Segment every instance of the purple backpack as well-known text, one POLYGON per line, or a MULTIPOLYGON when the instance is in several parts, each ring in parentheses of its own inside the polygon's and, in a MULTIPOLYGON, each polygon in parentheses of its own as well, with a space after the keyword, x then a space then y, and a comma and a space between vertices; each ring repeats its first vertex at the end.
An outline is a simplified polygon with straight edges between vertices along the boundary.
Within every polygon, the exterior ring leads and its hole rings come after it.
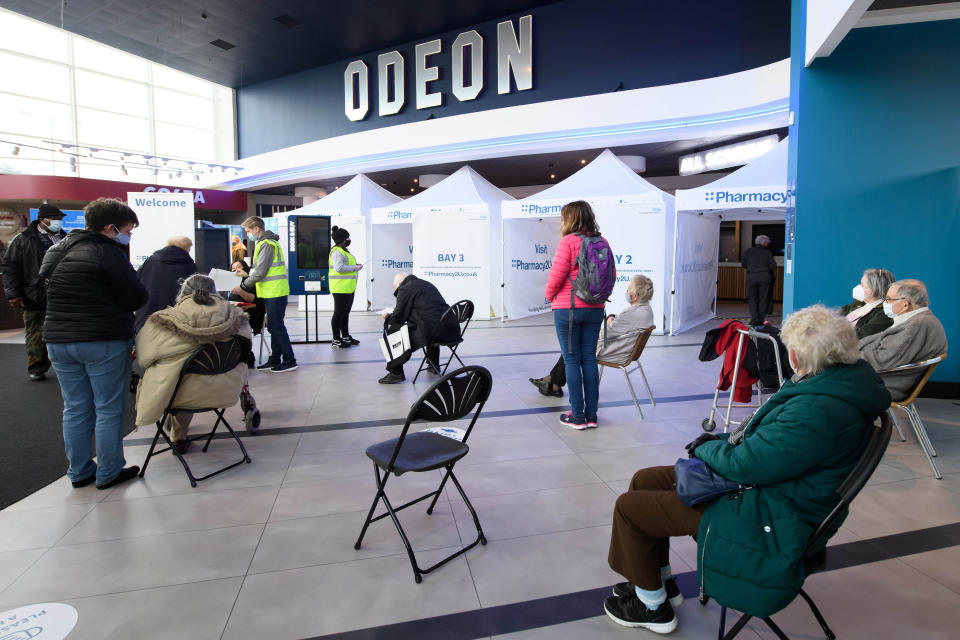
POLYGON ((570 331, 568 337, 568 351, 572 350, 572 336, 573 314, 575 307, 575 295, 585 302, 592 304, 604 303, 608 300, 616 283, 615 260, 608 242, 601 235, 591 236, 577 234, 581 241, 579 255, 577 259, 578 271, 576 279, 570 278, 572 286, 570 308, 570 331))

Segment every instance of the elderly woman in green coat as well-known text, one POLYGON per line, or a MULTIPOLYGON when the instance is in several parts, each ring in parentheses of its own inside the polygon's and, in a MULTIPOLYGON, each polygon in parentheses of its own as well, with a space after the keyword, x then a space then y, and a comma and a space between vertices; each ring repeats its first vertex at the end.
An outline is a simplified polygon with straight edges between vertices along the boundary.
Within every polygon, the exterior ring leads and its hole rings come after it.
POLYGON ((689 452, 723 476, 746 487, 707 504, 688 507, 676 496, 673 466, 642 469, 634 475, 629 491, 618 498, 614 512, 609 567, 629 580, 614 587, 614 595, 605 601, 606 614, 621 625, 668 633, 678 626, 674 610, 683 600, 669 567, 669 536, 696 535, 699 585, 702 595, 713 596, 731 608, 763 618, 785 607, 799 592, 805 577, 801 559, 809 538, 838 501, 835 491, 856 463, 865 446, 875 419, 889 407, 890 395, 871 366, 858 357, 854 327, 838 313, 818 305, 795 312, 784 322, 782 337, 797 375, 763 405, 745 427, 731 434, 704 434, 686 446, 689 452))

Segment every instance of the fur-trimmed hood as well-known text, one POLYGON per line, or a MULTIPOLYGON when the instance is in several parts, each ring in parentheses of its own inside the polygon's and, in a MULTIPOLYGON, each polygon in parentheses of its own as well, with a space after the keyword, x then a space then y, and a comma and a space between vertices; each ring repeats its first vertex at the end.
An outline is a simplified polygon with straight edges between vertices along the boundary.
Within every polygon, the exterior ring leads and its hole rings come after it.
POLYGON ((191 297, 182 299, 173 306, 153 313, 147 320, 147 324, 153 324, 155 328, 172 333, 184 340, 198 344, 223 341, 235 335, 244 334, 244 327, 249 333, 249 326, 246 314, 220 298, 216 298, 214 304, 206 305, 197 304, 191 297))

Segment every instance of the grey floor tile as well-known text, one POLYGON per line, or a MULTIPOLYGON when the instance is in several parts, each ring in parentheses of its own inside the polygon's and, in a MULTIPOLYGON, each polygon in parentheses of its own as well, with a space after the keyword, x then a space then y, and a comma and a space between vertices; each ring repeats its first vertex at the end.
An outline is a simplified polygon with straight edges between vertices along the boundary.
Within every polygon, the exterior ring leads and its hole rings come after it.
POLYGON ((85 504, 18 510, 5 510, 0 513, 0 549, 7 551, 46 547, 52 546, 92 510, 96 504, 85 504))
POLYGON ((469 439, 470 454, 461 461, 458 466, 463 466, 490 462, 562 455, 572 453, 571 449, 554 433, 542 432, 538 431, 501 436, 484 436, 480 433, 469 439))
POLYGON ((623 579, 608 568, 607 561, 611 527, 604 526, 559 533, 553 533, 506 540, 496 540, 475 548, 466 555, 483 606, 493 606, 613 584, 623 579))
POLYGON ((850 514, 844 524, 846 528, 863 537, 879 536, 926 528, 960 521, 960 501, 955 493, 934 478, 930 477, 865 487, 851 505, 850 514))
POLYGON ((98 505, 60 541, 58 545, 70 545, 133 537, 214 529, 266 523, 278 491, 278 487, 256 487, 225 491, 163 496, 142 499, 105 502, 98 505))
MULTIPOLYGON (((412 571, 405 554, 350 562, 247 576, 223 637, 226 640, 261 639, 292 640, 400 621, 430 617, 477 608, 478 600, 465 562, 461 556, 425 577, 420 585, 414 583, 412 571)), ((423 553, 424 565, 456 549, 423 553)))
POLYGON ((581 453, 580 456, 587 465, 605 481, 611 481, 623 478, 631 478, 636 471, 644 468, 656 466, 673 466, 678 458, 686 458, 687 454, 680 442, 672 442, 667 444, 659 444, 581 453))
POLYGON ((65 602, 77 609, 79 616, 77 626, 69 636, 70 640, 101 640, 105 638, 136 638, 140 640, 158 640, 171 638, 214 639, 220 637, 241 586, 242 578, 232 578, 68 600, 65 602))
POLYGON ((58 547, 51 549, 0 595, 0 606, 14 606, 34 602, 52 601, 239 576, 246 572, 263 529, 263 524, 212 531, 188 532, 58 547))
POLYGON ((602 417, 599 428, 579 431, 558 425, 558 436, 576 453, 585 453, 593 451, 602 451, 632 447, 641 447, 671 444, 677 449, 682 450, 682 445, 692 439, 662 422, 643 422, 635 425, 617 424, 605 424, 602 417))
POLYGON ((6 511, 67 506, 97 503, 107 498, 112 493, 113 489, 107 490, 97 490, 93 484, 77 489, 73 488, 69 479, 64 476, 34 493, 6 508, 6 511))
POLYGON ((365 476, 373 479, 373 463, 362 451, 337 451, 325 453, 295 455, 292 460, 284 478, 284 484, 306 483, 333 478, 339 478, 357 476, 365 476))
MULTIPOLYGON (((578 456, 571 454, 563 455, 469 465, 458 465, 455 469, 456 475, 470 498, 476 497, 542 489, 598 483, 599 477, 578 456)), ((456 493, 455 488, 449 485, 448 492, 456 493)))
POLYGON ((46 552, 46 548, 0 552, 0 591, 2 591, 14 581, 38 559, 46 552))
POLYGON ((960 548, 956 546, 935 551, 902 557, 901 561, 919 571, 954 592, 960 595, 960 548))
POLYGON ((346 451, 354 452, 358 457, 363 457, 365 449, 371 445, 400 436, 402 427, 402 418, 400 423, 396 426, 372 427, 304 433, 296 451, 296 455, 307 455, 346 451))

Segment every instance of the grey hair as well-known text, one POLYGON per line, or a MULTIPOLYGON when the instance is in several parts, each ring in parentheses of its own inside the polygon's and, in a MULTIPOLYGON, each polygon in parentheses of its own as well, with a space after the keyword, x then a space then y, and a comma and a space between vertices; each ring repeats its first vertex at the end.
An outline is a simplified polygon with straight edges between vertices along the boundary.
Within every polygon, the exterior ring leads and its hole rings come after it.
POLYGON ((769 245, 771 241, 769 237, 763 234, 756 236, 755 240, 755 244, 769 245))
POLYGON ((915 279, 906 279, 893 282, 890 287, 897 286, 898 297, 904 298, 910 302, 912 308, 929 307, 929 297, 924 283, 915 279))
POLYGON ((874 298, 884 299, 890 286, 895 280, 893 275, 890 271, 883 269, 866 269, 863 273, 863 277, 867 279, 868 286, 872 292, 874 298))
POLYGON ((394 289, 397 289, 400 285, 409 275, 408 273, 404 272, 400 272, 395 275, 393 283, 394 285, 394 289))
POLYGON ((646 276, 638 274, 633 277, 628 285, 628 290, 635 295, 640 303, 646 303, 651 299, 654 293, 654 285, 652 280, 646 276))
POLYGON ((216 287, 213 279, 205 275, 197 273, 187 277, 183 282, 178 297, 178 302, 188 297, 192 297, 195 303, 202 305, 209 305, 214 303, 216 297, 216 287))
POLYGON ((797 368, 805 374, 818 374, 836 364, 852 364, 859 359, 856 334, 852 324, 834 310, 818 304, 797 311, 789 316, 783 324, 781 335, 784 344, 795 352, 797 368))

